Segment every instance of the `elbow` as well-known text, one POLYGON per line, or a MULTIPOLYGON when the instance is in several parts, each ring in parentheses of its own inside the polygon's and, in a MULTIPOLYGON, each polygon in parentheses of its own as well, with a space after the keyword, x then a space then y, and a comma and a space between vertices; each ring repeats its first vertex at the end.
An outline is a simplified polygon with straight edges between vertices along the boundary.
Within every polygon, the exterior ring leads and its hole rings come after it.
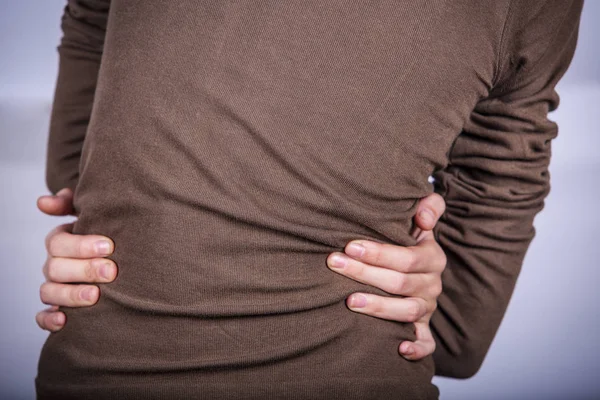
POLYGON ((466 347, 457 352, 452 353, 444 349, 436 349, 434 356, 436 370, 435 374, 438 376, 457 379, 468 379, 473 377, 478 373, 482 366, 487 352, 487 346, 484 351, 480 348, 470 347, 466 347))
POLYGON ((466 358, 462 359, 458 359, 454 362, 450 363, 444 370, 445 373, 440 375, 446 377, 458 379, 468 379, 473 377, 477 374, 481 367, 483 363, 483 359, 471 358, 466 358))

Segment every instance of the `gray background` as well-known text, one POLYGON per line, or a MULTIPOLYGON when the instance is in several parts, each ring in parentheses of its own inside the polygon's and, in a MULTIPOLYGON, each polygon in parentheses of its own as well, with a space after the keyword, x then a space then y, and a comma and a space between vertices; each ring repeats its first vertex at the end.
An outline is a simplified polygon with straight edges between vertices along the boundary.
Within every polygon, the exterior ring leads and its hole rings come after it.
MULTIPOLYGON (((568 399, 600 398, 600 320, 597 308, 600 298, 598 289, 600 246, 597 242, 600 218, 597 208, 600 136, 598 129, 600 106, 600 27, 600 1, 585 0, 579 43, 573 63, 557 89, 561 99, 559 109, 550 115, 559 125, 559 136, 553 143, 553 157, 551 165, 552 189, 544 209, 536 219, 537 235, 528 252, 520 279, 503 323, 481 370, 474 378, 468 380, 434 379, 441 390, 441 399, 568 399)), ((35 325, 34 314, 45 306, 39 300, 39 286, 43 280, 41 269, 45 259, 44 236, 55 226, 73 219, 44 216, 36 207, 37 196, 48 193, 44 181, 44 162, 49 112, 57 65, 56 47, 60 36, 59 22, 64 2, 56 0, 0 0, 0 168, 0 260, 2 271, 0 282, 0 319, 2 326, 0 337, 0 399, 34 399, 33 379, 35 375, 38 354, 47 334, 35 325)))

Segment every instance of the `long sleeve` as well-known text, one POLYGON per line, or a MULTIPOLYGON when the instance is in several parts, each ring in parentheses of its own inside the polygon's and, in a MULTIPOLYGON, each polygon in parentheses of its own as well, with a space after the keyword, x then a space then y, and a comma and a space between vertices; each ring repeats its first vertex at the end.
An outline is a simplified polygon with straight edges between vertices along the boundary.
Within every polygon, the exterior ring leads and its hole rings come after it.
POLYGON ((506 21, 493 88, 487 97, 478 102, 463 130, 452 146, 447 167, 434 173, 435 190, 445 198, 447 209, 434 230, 435 236, 446 253, 448 262, 442 277, 444 291, 438 300, 438 308, 430 321, 437 346, 434 355, 437 375, 459 378, 469 378, 478 371, 493 340, 507 308, 528 247, 535 234, 534 217, 544 207, 544 200, 550 190, 549 164, 551 155, 551 141, 558 133, 557 124, 548 118, 548 113, 558 107, 559 97, 554 87, 568 69, 575 50, 583 0, 541 2, 513 1, 506 21))
POLYGON ((46 185, 53 194, 65 187, 75 188, 79 175, 79 161, 84 140, 92 109, 98 73, 100 67, 109 6, 109 1, 99 0, 69 0, 64 9, 61 24, 63 35, 58 47, 59 67, 52 108, 48 140, 46 164, 46 185))

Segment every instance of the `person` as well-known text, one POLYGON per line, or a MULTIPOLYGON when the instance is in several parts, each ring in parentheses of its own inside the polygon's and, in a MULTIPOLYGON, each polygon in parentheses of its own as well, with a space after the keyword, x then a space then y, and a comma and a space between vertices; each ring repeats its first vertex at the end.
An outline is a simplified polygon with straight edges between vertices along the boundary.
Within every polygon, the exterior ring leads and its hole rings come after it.
POLYGON ((64 12, 59 73, 50 130, 47 181, 52 194, 65 187, 73 188, 73 207, 78 218, 71 233, 103 235, 115 240, 111 258, 119 268, 119 278, 104 286, 94 307, 63 309, 69 323, 49 335, 40 356, 36 386, 39 398, 140 398, 186 398, 200 396, 216 398, 437 398, 438 390, 430 381, 434 372, 462 377, 476 373, 502 318, 534 231, 533 222, 549 190, 550 143, 558 128, 546 115, 559 105, 555 86, 569 66, 575 49, 582 1, 501 1, 483 5, 478 2, 347 3, 343 2, 179 2, 174 7, 155 2, 71 0, 64 12), (448 207, 432 230, 448 261, 442 276, 443 289, 430 322, 436 345, 434 356, 412 361, 392 354, 397 342, 416 340, 412 324, 346 312, 345 298, 356 290, 382 296, 388 292, 322 269, 328 255, 354 239, 414 247, 417 239, 410 234, 417 201, 431 193, 430 175, 448 207))

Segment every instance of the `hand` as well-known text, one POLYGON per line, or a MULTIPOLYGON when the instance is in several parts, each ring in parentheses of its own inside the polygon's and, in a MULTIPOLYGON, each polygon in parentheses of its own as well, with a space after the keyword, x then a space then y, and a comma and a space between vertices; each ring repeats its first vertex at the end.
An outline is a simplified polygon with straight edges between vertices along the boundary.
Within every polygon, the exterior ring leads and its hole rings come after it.
POLYGON ((441 275, 446 265, 446 257, 442 249, 436 242, 432 230, 445 209, 444 199, 437 192, 420 200, 415 218, 415 228, 411 235, 417 239, 417 245, 405 247, 365 240, 356 240, 348 243, 343 252, 332 252, 327 259, 327 266, 336 272, 360 282, 376 287, 396 296, 387 297, 364 293, 354 293, 347 298, 347 305, 351 310, 384 319, 405 322, 414 322, 416 331, 416 342, 404 341, 399 345, 399 354, 410 360, 417 360, 433 353, 435 349, 435 343, 429 325, 430 318, 437 307, 437 298, 442 290, 441 275), (341 267, 334 267, 335 259, 342 260, 341 267), (359 243, 363 248, 353 246, 359 243))
MULTIPOLYGON (((98 235, 72 235, 73 222, 57 226, 46 235, 45 244, 48 255, 42 271, 47 281, 40 286, 40 296, 42 303, 52 305, 36 314, 36 321, 40 328, 54 332, 60 330, 66 322, 66 315, 58 310, 59 306, 79 307, 92 305, 96 303, 99 297, 99 289, 96 285, 73 284, 73 282, 103 283, 113 281, 117 273, 116 264, 111 260, 102 257, 112 254, 115 246, 111 239, 98 235), (102 248, 101 242, 106 242, 102 248)), ((37 199, 37 207, 47 215, 75 215, 73 207, 73 193, 71 189, 65 187, 55 195, 42 196, 37 199)))

